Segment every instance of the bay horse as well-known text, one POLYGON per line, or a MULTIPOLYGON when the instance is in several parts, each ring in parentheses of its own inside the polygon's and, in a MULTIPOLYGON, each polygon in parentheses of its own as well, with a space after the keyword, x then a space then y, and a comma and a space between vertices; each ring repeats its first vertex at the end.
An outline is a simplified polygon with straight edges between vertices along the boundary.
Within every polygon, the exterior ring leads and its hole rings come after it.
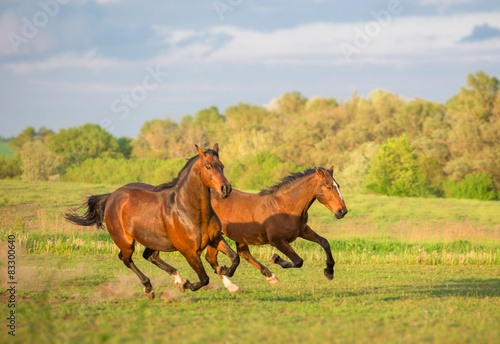
POLYGON ((214 270, 220 275, 232 276, 239 263, 239 256, 233 251, 222 237, 220 221, 211 205, 210 190, 214 190, 222 200, 230 195, 232 188, 223 174, 223 166, 218 155, 218 143, 213 148, 203 151, 195 144, 198 155, 189 159, 176 178, 169 182, 155 187, 144 183, 132 183, 121 187, 112 193, 88 197, 86 214, 80 216, 74 211, 65 214, 66 219, 73 223, 84 226, 96 225, 103 229, 103 219, 113 240, 120 250, 119 259, 138 276, 145 288, 144 295, 152 300, 155 296, 150 280, 135 265, 132 258, 136 241, 145 246, 143 257, 171 275, 174 280, 174 284, 182 293, 186 288, 195 291, 208 284, 209 280, 200 257, 204 249, 209 246, 226 254, 231 260, 231 267, 213 265, 214 270), (179 251, 186 259, 201 281, 194 283, 182 279, 178 270, 159 258, 159 251, 169 252, 179 251))
MULTIPOLYGON (((270 284, 280 282, 271 271, 252 256, 249 250, 249 245, 264 245, 269 244, 276 248, 292 261, 285 260, 275 253, 270 259, 273 263, 279 264, 282 268, 300 268, 303 264, 303 260, 293 249, 290 245, 298 237, 318 243, 323 249, 326 255, 326 267, 323 272, 327 279, 333 280, 335 262, 333 258, 328 240, 319 235, 307 225, 309 208, 316 199, 333 213, 337 219, 343 218, 348 212, 340 190, 340 186, 333 177, 333 166, 329 169, 321 168, 309 169, 301 173, 294 173, 282 179, 280 183, 256 194, 233 190, 230 197, 224 199, 215 193, 211 194, 212 204, 222 223, 222 232, 229 238, 236 242, 238 254, 245 259, 262 273, 270 284)), ((206 259, 212 264, 217 264, 217 250, 208 247, 206 255, 206 259)), ((225 284, 228 289, 229 281, 225 284)))

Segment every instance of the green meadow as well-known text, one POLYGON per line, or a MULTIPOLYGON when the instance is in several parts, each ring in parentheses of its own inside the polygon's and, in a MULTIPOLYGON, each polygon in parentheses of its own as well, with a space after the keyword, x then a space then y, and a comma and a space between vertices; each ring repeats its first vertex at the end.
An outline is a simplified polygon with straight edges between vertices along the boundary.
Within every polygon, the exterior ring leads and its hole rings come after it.
MULTIPOLYGON (((205 265, 211 277, 210 285, 199 291, 179 294, 167 274, 142 258, 142 247, 137 245, 134 259, 138 268, 151 278, 157 297, 153 300, 145 299, 139 279, 117 259, 118 251, 106 231, 75 226, 64 221, 63 212, 80 205, 86 196, 113 191, 118 186, 69 183, 0 180, 0 281, 1 343, 91 343, 154 342, 199 343, 204 342, 239 343, 496 343, 500 335, 500 203, 495 201, 431 198, 406 198, 344 193, 349 214, 339 221, 323 206, 316 202, 309 211, 310 226, 329 240, 336 261, 335 280, 327 281, 323 275, 325 255, 318 245, 299 239, 292 245, 305 260, 303 268, 286 270, 266 260, 276 251, 268 246, 250 248, 255 257, 267 265, 281 281, 275 285, 269 285, 261 274, 243 259, 232 281, 244 291, 238 294, 229 294, 216 275, 205 265), (16 255, 16 337, 8 335, 7 323, 9 298, 7 264, 9 235, 15 235, 16 255)), ((197 280, 195 275, 179 253, 163 253, 162 258, 179 269, 184 279, 197 280)))

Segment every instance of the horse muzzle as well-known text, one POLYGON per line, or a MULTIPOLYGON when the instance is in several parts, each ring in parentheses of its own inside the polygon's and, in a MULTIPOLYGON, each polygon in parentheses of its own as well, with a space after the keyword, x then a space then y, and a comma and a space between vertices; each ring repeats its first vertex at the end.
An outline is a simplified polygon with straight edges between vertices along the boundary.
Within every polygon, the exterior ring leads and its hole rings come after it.
POLYGON ((221 187, 220 193, 219 194, 222 199, 223 199, 227 198, 230 194, 232 190, 232 188, 230 184, 223 184, 221 187))
POLYGON ((344 208, 339 209, 335 214, 335 217, 338 219, 342 219, 348 212, 348 210, 344 208))

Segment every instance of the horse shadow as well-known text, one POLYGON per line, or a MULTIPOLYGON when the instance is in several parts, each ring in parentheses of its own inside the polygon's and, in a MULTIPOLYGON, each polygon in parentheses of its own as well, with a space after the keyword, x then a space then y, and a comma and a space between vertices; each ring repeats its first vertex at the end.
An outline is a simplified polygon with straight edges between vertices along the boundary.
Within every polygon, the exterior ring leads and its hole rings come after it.
POLYGON ((500 278, 480 279, 468 278, 470 279, 449 280, 437 285, 430 286, 418 286, 418 287, 407 285, 398 286, 397 289, 402 295, 387 297, 383 299, 386 301, 393 301, 406 299, 410 296, 423 296, 440 298, 449 297, 470 297, 479 298, 500 297, 500 278))

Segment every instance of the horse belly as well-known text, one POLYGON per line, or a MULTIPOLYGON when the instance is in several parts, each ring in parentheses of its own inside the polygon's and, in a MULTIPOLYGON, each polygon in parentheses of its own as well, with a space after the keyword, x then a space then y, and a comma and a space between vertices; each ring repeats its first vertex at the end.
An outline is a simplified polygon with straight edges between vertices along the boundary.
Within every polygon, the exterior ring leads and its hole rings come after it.
POLYGON ((223 225, 223 233, 229 238, 237 242, 242 244, 253 245, 264 245, 269 243, 267 234, 261 224, 254 222, 247 222, 245 223, 228 223, 223 225))
POLYGON ((166 235, 160 231, 153 231, 150 229, 145 229, 138 227, 140 228, 134 228, 133 232, 133 236, 138 242, 147 247, 154 250, 168 252, 177 251, 170 239, 166 235))

